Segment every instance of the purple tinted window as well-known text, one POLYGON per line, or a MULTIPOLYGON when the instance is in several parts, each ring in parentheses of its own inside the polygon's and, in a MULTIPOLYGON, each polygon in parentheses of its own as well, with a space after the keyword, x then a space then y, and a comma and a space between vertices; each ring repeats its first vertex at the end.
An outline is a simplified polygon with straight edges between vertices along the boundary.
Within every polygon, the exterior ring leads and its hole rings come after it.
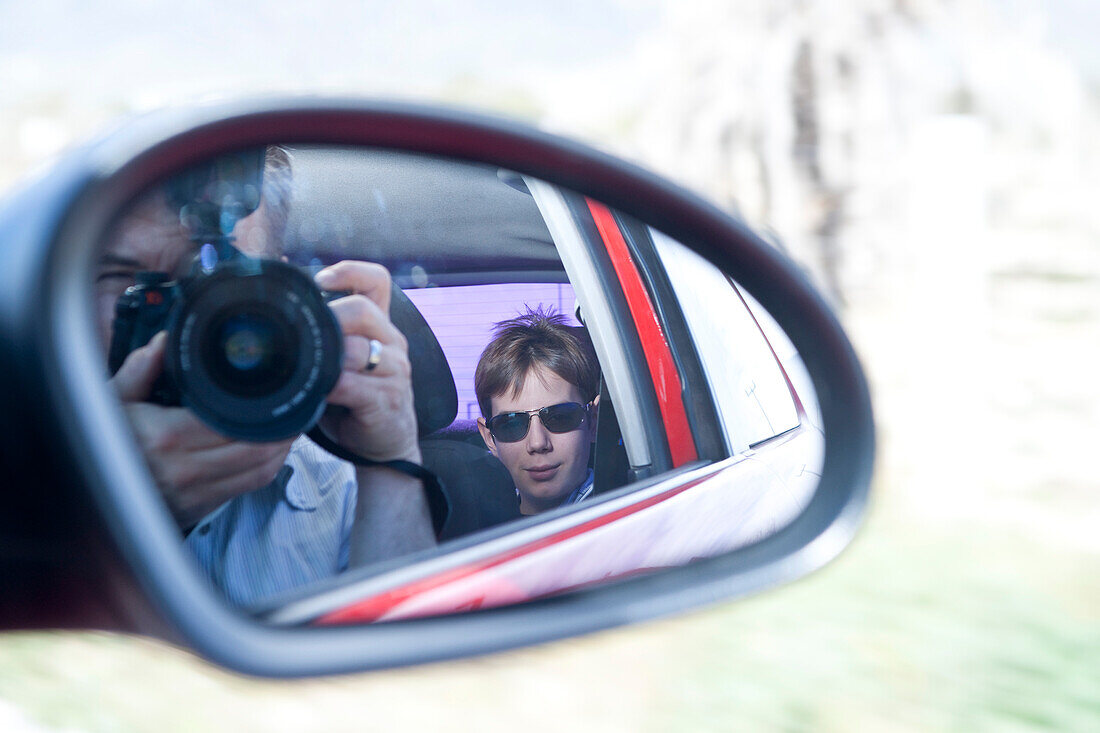
POLYGON ((438 339, 452 369, 458 393, 458 418, 472 419, 481 416, 474 390, 474 372, 482 351, 491 339, 494 324, 521 314, 528 308, 551 308, 567 316, 571 325, 579 325, 575 318, 575 296, 571 284, 545 283, 488 284, 487 285, 409 289, 404 291, 421 312, 438 339))

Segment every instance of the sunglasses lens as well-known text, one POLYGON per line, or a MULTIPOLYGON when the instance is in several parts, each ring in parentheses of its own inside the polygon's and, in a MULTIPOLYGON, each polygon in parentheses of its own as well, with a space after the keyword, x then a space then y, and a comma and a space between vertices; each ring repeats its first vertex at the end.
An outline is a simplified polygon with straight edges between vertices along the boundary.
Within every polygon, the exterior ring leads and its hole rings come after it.
POLYGON ((564 403, 544 408, 540 413, 540 418, 547 430, 553 433, 564 433, 577 429, 583 421, 585 413, 585 406, 575 403, 564 403))
MULTIPOLYGON (((551 433, 565 433, 578 429, 583 422, 586 412, 586 406, 576 403, 563 403, 540 409, 538 413, 543 426, 551 433)), ((489 420, 488 426, 494 438, 498 441, 507 443, 521 441, 527 434, 531 415, 523 412, 501 413, 489 420)))
POLYGON ((498 440, 504 442, 515 442, 520 440, 526 435, 531 415, 524 413, 509 413, 499 415, 492 419, 490 427, 493 436, 498 440))

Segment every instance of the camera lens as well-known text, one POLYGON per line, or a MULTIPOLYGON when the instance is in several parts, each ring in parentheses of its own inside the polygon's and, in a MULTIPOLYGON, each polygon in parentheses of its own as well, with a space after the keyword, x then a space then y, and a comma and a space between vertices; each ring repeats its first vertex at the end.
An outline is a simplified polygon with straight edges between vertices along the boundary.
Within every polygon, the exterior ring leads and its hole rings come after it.
POLYGON ((274 351, 270 324, 256 320, 248 316, 236 316, 224 326, 221 342, 226 360, 232 367, 239 371, 256 373, 259 368, 269 366, 274 351))
POLYGON ((264 442, 284 439, 306 431, 316 423, 324 409, 326 398, 339 377, 343 356, 342 336, 338 323, 311 278, 288 264, 244 258, 220 262, 214 272, 195 275, 181 283, 182 293, 169 329, 170 335, 166 353, 166 370, 172 382, 178 386, 182 404, 224 435, 239 439, 264 442))
POLYGON ((283 386, 292 375, 298 359, 297 345, 286 319, 276 312, 261 312, 255 309, 240 311, 232 309, 216 318, 206 332, 206 341, 201 347, 205 365, 215 383, 222 389, 230 393, 247 397, 257 397, 273 393, 283 386))

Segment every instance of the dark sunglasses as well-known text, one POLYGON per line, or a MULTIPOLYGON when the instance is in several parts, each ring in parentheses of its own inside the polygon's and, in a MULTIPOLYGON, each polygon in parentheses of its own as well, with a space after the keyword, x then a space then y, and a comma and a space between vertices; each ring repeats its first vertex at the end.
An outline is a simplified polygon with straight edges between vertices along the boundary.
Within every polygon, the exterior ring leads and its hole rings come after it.
POLYGON ((569 432, 578 429, 582 424, 588 412, 590 404, 583 404, 568 402, 553 405, 534 410, 501 413, 488 420, 486 424, 495 440, 507 443, 520 441, 527 435, 532 415, 537 414, 542 424, 549 432, 557 434, 569 432))

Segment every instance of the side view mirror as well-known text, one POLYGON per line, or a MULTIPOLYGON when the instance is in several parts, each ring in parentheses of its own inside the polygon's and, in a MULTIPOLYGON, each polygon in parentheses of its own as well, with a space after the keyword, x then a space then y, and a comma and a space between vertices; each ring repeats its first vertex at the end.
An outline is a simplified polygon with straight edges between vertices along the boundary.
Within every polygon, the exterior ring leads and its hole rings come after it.
POLYGON ((227 667, 260 675, 301 676, 403 665, 507 649, 656 617, 789 582, 823 566, 851 541, 866 504, 874 451, 870 396, 858 361, 833 312, 793 264, 739 221, 650 172, 576 143, 511 122, 435 107, 350 101, 246 102, 147 116, 71 154, 3 202, 0 219, 8 266, 0 271, 0 372, 5 384, 3 465, 11 479, 10 508, 0 520, 0 559, 11 581, 0 604, 2 627, 112 628, 165 637, 227 667))

